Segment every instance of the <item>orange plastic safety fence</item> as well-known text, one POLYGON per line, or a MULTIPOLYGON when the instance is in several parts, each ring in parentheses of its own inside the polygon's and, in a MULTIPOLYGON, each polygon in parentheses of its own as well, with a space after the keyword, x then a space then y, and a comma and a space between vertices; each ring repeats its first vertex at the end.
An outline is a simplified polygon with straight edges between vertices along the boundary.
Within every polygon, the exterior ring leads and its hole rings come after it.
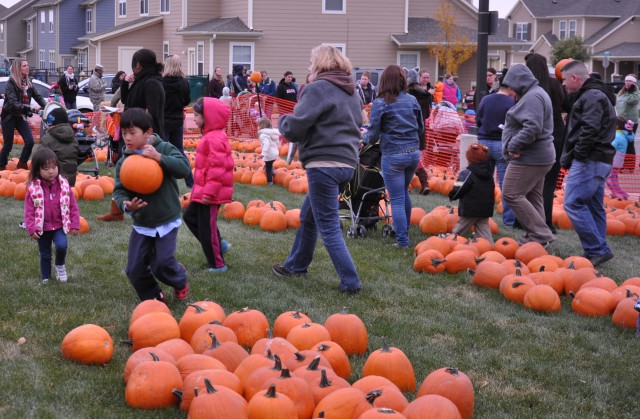
POLYGON ((422 162, 424 167, 438 166, 447 168, 455 173, 459 172, 460 164, 460 143, 459 136, 464 133, 467 133, 469 125, 475 125, 475 117, 472 115, 463 115, 458 113, 452 108, 436 106, 431 113, 430 117, 425 121, 426 148, 422 154, 422 162))
POLYGON ((231 115, 226 129, 228 137, 240 140, 255 140, 258 135, 258 120, 262 118, 266 118, 270 119, 273 127, 277 127, 278 120, 281 115, 293 113, 295 103, 265 95, 246 94, 229 100, 231 108, 231 115))

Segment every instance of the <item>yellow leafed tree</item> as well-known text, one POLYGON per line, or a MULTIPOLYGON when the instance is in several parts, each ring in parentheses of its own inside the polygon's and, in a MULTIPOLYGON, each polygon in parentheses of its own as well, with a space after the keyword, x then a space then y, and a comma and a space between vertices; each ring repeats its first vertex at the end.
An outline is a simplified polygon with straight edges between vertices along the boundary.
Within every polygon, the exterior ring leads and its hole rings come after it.
POLYGON ((476 52, 477 48, 476 44, 470 40, 470 38, 462 33, 459 26, 455 24, 455 16, 450 3, 442 1, 439 6, 436 17, 440 31, 439 35, 434 39, 428 40, 430 44, 427 47, 428 52, 437 58, 439 65, 448 73, 456 74, 460 65, 466 61, 476 52))

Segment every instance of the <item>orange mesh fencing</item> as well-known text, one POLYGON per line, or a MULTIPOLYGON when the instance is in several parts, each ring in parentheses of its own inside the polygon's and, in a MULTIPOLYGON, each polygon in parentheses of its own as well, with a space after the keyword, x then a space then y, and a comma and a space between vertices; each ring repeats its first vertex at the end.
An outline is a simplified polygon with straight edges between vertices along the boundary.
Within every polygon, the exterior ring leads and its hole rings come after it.
POLYGON ((433 109, 429 117, 425 122, 426 148, 422 154, 422 163, 424 167, 437 166, 445 167, 456 173, 460 170, 460 143, 459 136, 464 133, 467 133, 470 125, 475 124, 475 118, 471 115, 463 115, 458 113, 453 106, 442 102, 433 109))

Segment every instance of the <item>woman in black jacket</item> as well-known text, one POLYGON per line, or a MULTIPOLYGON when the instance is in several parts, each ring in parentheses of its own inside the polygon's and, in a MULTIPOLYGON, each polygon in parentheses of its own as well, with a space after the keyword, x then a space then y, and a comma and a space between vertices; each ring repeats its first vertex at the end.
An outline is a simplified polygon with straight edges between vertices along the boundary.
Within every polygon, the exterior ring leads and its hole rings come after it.
POLYGON ((164 139, 164 115, 165 97, 164 88, 162 82, 162 74, 163 64, 156 61, 156 55, 152 50, 146 49, 140 49, 133 54, 132 61, 132 68, 133 72, 127 75, 123 81, 121 87, 121 101, 125 106, 125 110, 130 108, 137 107, 145 109, 153 116, 153 131, 164 139))
MULTIPOLYGON (((190 102, 190 87, 188 82, 184 77, 181 67, 181 61, 179 55, 171 55, 165 61, 163 77, 162 81, 165 92, 164 121, 164 129, 165 135, 164 140, 169 142, 177 148, 184 156, 183 143, 184 117, 184 107, 188 106, 190 102)), ((185 180, 186 185, 190 188, 193 186, 193 177, 191 173, 185 180)))
POLYGON ((30 105, 32 97, 43 108, 46 104, 46 102, 33 86, 29 78, 29 63, 25 60, 19 59, 15 59, 12 63, 10 71, 11 75, 6 85, 3 105, 1 114, 2 124, 1 124, 4 137, 4 143, 0 155, 0 170, 5 170, 8 161, 8 157, 13 147, 14 130, 18 130, 24 141, 24 146, 17 167, 23 169, 28 169, 27 163, 30 157, 34 144, 34 139, 27 120, 32 114, 32 110, 30 105))
POLYGON ((111 84, 111 94, 115 94, 118 89, 120 88, 125 76, 126 76, 126 72, 124 71, 118 71, 114 77, 113 78, 111 84))
POLYGON ((74 74, 74 67, 70 65, 66 67, 66 69, 62 76, 58 81, 58 84, 60 87, 64 101, 64 103, 67 109, 77 109, 76 102, 76 98, 79 90, 78 86, 78 82, 74 74))

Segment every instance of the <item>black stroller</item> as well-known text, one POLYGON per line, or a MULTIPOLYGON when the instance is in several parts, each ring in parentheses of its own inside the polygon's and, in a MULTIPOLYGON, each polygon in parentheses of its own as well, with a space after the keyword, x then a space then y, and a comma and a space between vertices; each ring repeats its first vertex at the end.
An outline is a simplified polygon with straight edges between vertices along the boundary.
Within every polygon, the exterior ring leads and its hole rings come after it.
MULTIPOLYGON (((360 163, 355 171, 354 176, 339 195, 340 209, 349 209, 349 214, 340 214, 340 218, 350 220, 351 224, 347 229, 347 237, 351 238, 366 237, 368 230, 377 230, 377 221, 389 221, 391 217, 388 198, 385 193, 385 187, 380 168, 381 154, 379 144, 373 144, 364 146, 360 153, 360 163)), ((382 237, 394 235, 392 224, 385 223, 382 229, 382 237)))

